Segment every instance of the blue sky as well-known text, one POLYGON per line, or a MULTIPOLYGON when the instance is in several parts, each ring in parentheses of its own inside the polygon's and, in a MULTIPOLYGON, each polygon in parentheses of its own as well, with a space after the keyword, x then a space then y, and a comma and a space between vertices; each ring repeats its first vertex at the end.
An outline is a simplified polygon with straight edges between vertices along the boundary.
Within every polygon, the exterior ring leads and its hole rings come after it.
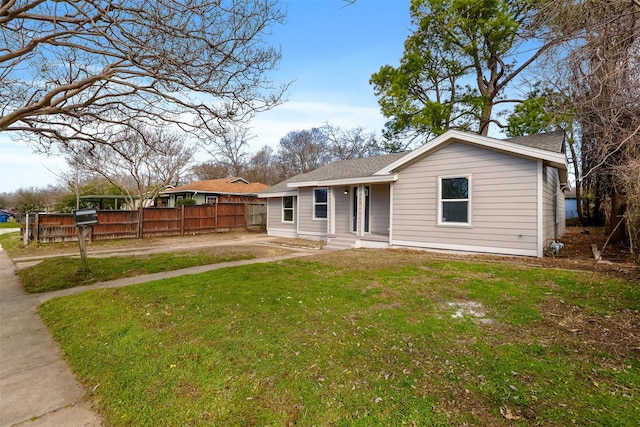
MULTIPOLYGON (((280 139, 290 131, 308 129, 327 123, 344 128, 364 127, 371 131, 381 132, 385 121, 379 111, 377 100, 369 83, 370 75, 386 64, 397 66, 402 55, 404 41, 410 33, 409 0, 359 0, 352 6, 341 0, 292 0, 285 3, 289 14, 285 25, 274 28, 270 39, 274 45, 281 48, 283 57, 279 67, 270 75, 275 82, 293 81, 286 98, 287 102, 271 111, 259 114, 252 122, 253 132, 256 136, 252 142, 252 152, 264 145, 277 146, 280 139)), ((0 135, 0 193, 27 187, 45 187, 58 181, 56 174, 65 169, 64 161, 36 154, 22 142, 14 142, 0 135)))

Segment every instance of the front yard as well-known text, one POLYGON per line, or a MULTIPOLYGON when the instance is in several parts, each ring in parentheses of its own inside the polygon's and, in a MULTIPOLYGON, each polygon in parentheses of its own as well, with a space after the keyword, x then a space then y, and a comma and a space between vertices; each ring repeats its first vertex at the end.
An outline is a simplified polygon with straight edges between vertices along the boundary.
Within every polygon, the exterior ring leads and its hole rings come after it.
POLYGON ((118 289, 92 291, 47 302, 39 310, 95 404, 111 426, 302 425, 456 425, 636 425, 640 414, 640 284, 591 272, 575 272, 476 260, 442 259, 423 252, 360 250, 319 254, 311 258, 225 269, 118 289))

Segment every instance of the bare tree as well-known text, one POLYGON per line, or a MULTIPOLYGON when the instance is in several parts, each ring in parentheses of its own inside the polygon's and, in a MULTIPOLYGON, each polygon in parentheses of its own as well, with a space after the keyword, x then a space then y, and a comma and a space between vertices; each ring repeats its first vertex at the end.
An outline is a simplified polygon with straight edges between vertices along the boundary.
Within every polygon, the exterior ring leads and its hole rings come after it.
POLYGON ((260 182, 269 185, 273 185, 283 180, 284 178, 282 165, 278 163, 278 157, 270 146, 265 145, 257 152, 253 156, 247 165, 244 177, 252 182, 260 182))
POLYGON ((226 126, 222 129, 220 134, 215 137, 212 142, 207 145, 205 149, 208 153, 212 155, 216 163, 225 166, 228 171, 234 176, 242 176, 245 167, 250 157, 248 150, 250 141, 253 137, 250 133, 250 129, 244 126, 235 125, 226 126))
POLYGON ((350 129, 344 130, 339 127, 333 126, 329 124, 325 124, 322 129, 328 141, 330 154, 334 160, 345 160, 373 156, 382 152, 374 132, 367 132, 364 127, 357 127, 350 129))
POLYGON ((0 8, 0 129, 39 143, 40 148, 46 149, 57 143, 66 146, 80 142, 92 144, 112 142, 108 129, 114 124, 137 127, 136 121, 149 124, 170 123, 204 138, 217 133, 220 124, 247 120, 256 112, 267 110, 279 104, 287 85, 276 87, 265 75, 279 63, 280 52, 266 45, 265 38, 272 26, 283 22, 284 16, 276 0, 209 0, 197 1, 165 0, 73 0, 63 1, 17 0, 1 2, 0 8))
POLYGON ((617 225, 623 218, 627 202, 625 196, 629 191, 620 173, 629 164, 637 164, 637 159, 640 154, 640 2, 633 0, 586 0, 578 2, 568 1, 563 6, 559 30, 572 34, 575 40, 563 65, 567 72, 567 97, 575 115, 581 139, 581 159, 584 190, 592 194, 595 202, 593 214, 597 223, 605 223, 609 232, 617 232, 611 241, 621 241, 624 237, 624 228, 617 225))
POLYGON ((110 145, 78 144, 68 150, 67 158, 69 163, 74 163, 84 170, 101 175, 121 191, 130 206, 137 206, 140 210, 144 207, 147 200, 152 200, 169 185, 178 183, 181 175, 186 172, 196 148, 186 146, 183 135, 168 132, 161 128, 142 128, 133 133, 132 127, 116 128, 110 145))
POLYGON ((311 171, 328 163, 331 159, 331 154, 329 153, 326 135, 318 128, 314 128, 310 130, 292 131, 280 140, 279 147, 279 161, 283 168, 285 177, 288 177, 311 171))
POLYGON ((232 175, 228 165, 212 161, 197 164, 191 168, 190 172, 193 177, 193 180, 208 180, 228 177, 232 175))

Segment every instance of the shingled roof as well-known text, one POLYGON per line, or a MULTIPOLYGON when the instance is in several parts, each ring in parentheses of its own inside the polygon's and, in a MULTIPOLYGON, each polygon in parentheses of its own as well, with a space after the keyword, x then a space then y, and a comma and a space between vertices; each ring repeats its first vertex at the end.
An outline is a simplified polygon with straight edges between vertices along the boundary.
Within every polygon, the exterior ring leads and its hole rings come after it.
POLYGON ((565 134, 563 130, 539 134, 529 135, 510 138, 503 140, 505 141, 527 146, 529 147, 541 149, 558 153, 564 152, 564 148, 565 134))
MULTIPOLYGON (((391 169, 396 161, 402 163, 401 159, 406 156, 407 161, 420 154, 421 150, 429 147, 425 145, 413 152, 403 152, 357 159, 338 161, 319 168, 310 172, 295 176, 277 184, 260 193, 264 195, 294 191, 288 184, 301 183, 309 183, 319 181, 333 181, 347 179, 361 178, 382 174, 390 173, 385 168, 391 169)), ((563 130, 549 133, 517 137, 501 140, 497 140, 556 153, 564 153, 564 140, 565 136, 563 130)), ((452 141, 458 139, 462 133, 458 131, 450 131, 441 138, 449 134, 452 141)), ((489 141, 495 138, 479 137, 474 134, 468 134, 489 141)))
POLYGON ((377 156, 339 161, 334 162, 304 174, 298 175, 277 184, 262 192, 262 194, 277 193, 291 191, 286 184, 319 180, 324 181, 355 178, 371 176, 374 173, 402 157, 407 153, 401 152, 377 156))
POLYGON ((268 185, 258 182, 250 183, 242 178, 235 177, 230 178, 214 179, 195 182, 170 189, 163 192, 165 194, 190 192, 207 193, 226 194, 249 195, 255 195, 269 188, 268 185))

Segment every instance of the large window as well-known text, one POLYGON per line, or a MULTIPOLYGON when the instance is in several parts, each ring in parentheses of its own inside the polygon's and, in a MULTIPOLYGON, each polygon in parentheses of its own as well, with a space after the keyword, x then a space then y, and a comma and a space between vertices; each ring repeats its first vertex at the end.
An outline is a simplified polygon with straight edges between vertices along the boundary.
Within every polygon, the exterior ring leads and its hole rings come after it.
POLYGON ((286 196, 288 197, 283 197, 282 202, 282 222, 294 222, 294 200, 293 196, 286 196))
POLYGON ((314 219, 327 219, 327 202, 328 198, 327 195, 328 193, 326 188, 320 188, 314 190, 314 219))
POLYGON ((439 182, 439 224, 466 225, 470 225, 470 176, 463 176, 461 177, 440 177, 439 182))

